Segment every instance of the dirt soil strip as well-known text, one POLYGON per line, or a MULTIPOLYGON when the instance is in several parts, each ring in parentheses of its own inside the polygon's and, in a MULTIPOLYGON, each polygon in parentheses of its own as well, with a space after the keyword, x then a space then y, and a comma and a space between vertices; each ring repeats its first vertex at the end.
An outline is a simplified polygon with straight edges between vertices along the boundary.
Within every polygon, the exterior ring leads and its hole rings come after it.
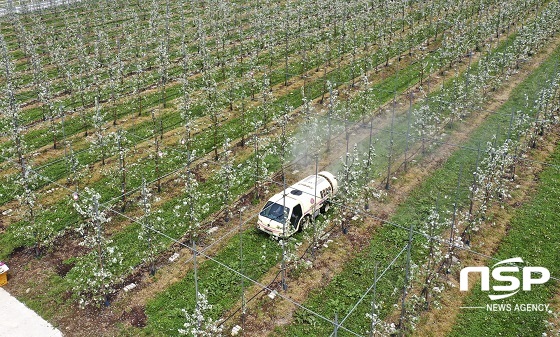
MULTIPOLYGON (((346 261, 350 259, 367 245, 368 239, 382 223, 378 221, 366 220, 363 226, 345 236, 341 236, 323 253, 319 255, 311 270, 307 271, 305 279, 288 280, 288 284, 294 284, 287 291, 286 296, 299 303, 303 303, 311 291, 322 287, 331 280, 333 276, 341 271, 346 261)), ((424 159, 395 182, 386 203, 373 206, 381 217, 387 218, 406 198, 413 188, 419 185, 421 181, 435 170, 454 152, 455 148, 451 147, 445 147, 424 159)), ((450 143, 460 144, 469 138, 470 133, 481 124, 489 112, 497 110, 507 99, 513 90, 521 82, 552 52, 559 43, 560 39, 556 39, 548 48, 530 61, 530 66, 524 68, 510 80, 506 86, 499 90, 495 97, 487 106, 483 113, 476 116, 474 120, 463 126, 446 140, 450 143)), ((263 336, 269 334, 278 325, 285 325, 291 323, 293 312, 298 308, 285 300, 266 309, 271 309, 270 319, 263 319, 263 314, 261 310, 254 310, 254 304, 249 306, 249 312, 245 319, 245 336, 263 336)), ((277 268, 269 272, 260 282, 268 285, 277 273, 277 268)), ((246 298, 249 298, 258 292, 261 288, 253 287, 246 293, 246 298)), ((232 311, 239 306, 239 302, 232 311)))

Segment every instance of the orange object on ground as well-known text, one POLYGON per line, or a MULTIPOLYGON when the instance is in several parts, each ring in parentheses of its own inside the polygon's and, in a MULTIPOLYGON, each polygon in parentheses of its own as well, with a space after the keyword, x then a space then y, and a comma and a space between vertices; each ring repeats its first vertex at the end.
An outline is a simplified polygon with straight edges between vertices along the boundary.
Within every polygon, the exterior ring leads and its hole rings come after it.
POLYGON ((0 261, 0 286, 3 286, 8 283, 7 281, 7 277, 9 269, 7 265, 0 261))

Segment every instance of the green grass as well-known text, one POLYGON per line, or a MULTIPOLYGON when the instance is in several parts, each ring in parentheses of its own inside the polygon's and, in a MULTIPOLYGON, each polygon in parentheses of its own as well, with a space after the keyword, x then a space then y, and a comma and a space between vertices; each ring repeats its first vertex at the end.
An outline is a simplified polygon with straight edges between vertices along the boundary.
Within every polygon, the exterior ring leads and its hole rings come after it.
MULTIPOLYGON (((194 274, 191 269, 183 279, 148 301, 146 308, 146 313, 149 317, 147 326, 140 332, 146 336, 167 336, 174 335, 184 322, 184 316, 180 310, 195 307, 195 293, 194 274)), ((271 240, 267 235, 252 228, 245 231, 242 236, 243 244, 243 263, 240 262, 240 250, 239 235, 235 236, 228 242, 227 246, 214 256, 215 259, 236 270, 243 270, 245 275, 254 279, 259 277, 281 261, 281 249, 279 244, 271 240)), ((199 266, 198 274, 199 290, 207 293, 208 301, 214 306, 210 315, 214 317, 219 316, 226 310, 232 307, 240 297, 241 291, 241 281, 240 276, 213 261, 207 261, 199 266)), ((244 280, 246 288, 249 281, 244 280)))

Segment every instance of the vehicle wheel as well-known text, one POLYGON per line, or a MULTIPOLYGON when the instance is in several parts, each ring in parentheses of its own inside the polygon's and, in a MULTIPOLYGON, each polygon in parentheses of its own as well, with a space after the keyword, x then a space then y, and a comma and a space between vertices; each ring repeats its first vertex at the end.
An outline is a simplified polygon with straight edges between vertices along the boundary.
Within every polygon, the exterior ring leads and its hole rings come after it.
POLYGON ((310 221, 311 223, 310 216, 308 215, 306 215, 301 221, 299 229, 299 231, 302 231, 306 229, 310 226, 310 221))
POLYGON ((321 214, 325 214, 329 210, 330 206, 330 202, 326 201, 325 202, 320 209, 321 214))

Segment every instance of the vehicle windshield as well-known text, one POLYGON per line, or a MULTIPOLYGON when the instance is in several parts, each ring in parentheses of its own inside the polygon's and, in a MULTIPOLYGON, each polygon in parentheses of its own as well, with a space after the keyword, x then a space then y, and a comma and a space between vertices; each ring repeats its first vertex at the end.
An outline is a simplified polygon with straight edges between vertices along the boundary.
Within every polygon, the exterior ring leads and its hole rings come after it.
POLYGON ((271 202, 269 200, 263 209, 260 213, 260 215, 281 223, 285 223, 287 219, 289 212, 289 208, 283 206, 277 203, 271 202))

